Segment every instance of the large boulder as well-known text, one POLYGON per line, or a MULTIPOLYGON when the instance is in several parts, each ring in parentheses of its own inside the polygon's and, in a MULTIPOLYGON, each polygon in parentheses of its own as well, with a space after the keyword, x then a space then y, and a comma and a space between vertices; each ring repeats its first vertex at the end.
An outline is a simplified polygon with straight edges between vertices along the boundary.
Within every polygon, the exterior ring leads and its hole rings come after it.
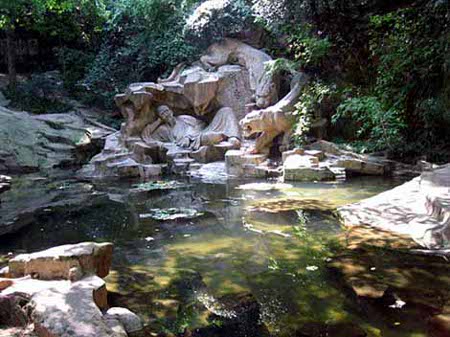
POLYGON ((447 249, 450 240, 450 164, 439 169, 424 173, 419 177, 395 188, 355 204, 340 207, 338 211, 346 226, 366 225, 375 228, 409 236, 418 243, 424 247, 435 250, 439 253, 449 253, 447 249))
POLYGON ((287 181, 318 181, 333 180, 335 179, 335 175, 328 167, 319 165, 319 161, 318 157, 307 155, 294 154, 287 157, 285 161, 283 166, 284 170, 284 179, 287 181))
POLYGON ((17 326, 33 325, 35 334, 39 337, 127 337, 127 332, 135 332, 143 328, 139 318, 128 310, 123 308, 112 308, 105 314, 108 309, 108 301, 105 281, 101 278, 108 274, 112 256, 112 245, 108 243, 100 244, 87 242, 74 245, 68 245, 57 247, 31 254, 22 254, 10 260, 7 268, 9 272, 4 274, 9 278, 0 278, 0 325, 17 326))
POLYGON ((337 166, 345 168, 346 172, 352 174, 367 175, 371 175, 382 176, 387 175, 388 171, 388 166, 380 162, 368 159, 363 159, 343 157, 345 158, 338 160, 337 166))
POLYGON ((12 277, 22 277, 27 275, 31 275, 42 280, 71 279, 75 274, 84 275, 96 275, 100 277, 104 277, 108 275, 112 259, 112 250, 113 248, 111 243, 102 243, 86 242, 78 244, 60 246, 39 252, 28 254, 21 254, 17 256, 9 261, 9 272, 12 277))
POLYGON ((93 125, 89 126, 84 119, 74 113, 43 115, 32 115, 25 112, 17 112, 0 106, 0 172, 13 173, 30 172, 65 166, 81 164, 87 161, 95 152, 100 142, 98 140, 110 132, 93 125))

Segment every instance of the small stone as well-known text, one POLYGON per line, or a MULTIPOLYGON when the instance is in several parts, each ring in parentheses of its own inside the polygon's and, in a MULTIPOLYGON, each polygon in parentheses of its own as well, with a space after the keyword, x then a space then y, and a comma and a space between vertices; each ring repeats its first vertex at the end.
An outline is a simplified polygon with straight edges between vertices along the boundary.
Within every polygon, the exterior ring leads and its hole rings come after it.
POLYGON ((116 319, 123 325, 127 333, 131 333, 142 330, 143 326, 140 318, 135 314, 129 310, 125 308, 117 307, 112 307, 106 312, 105 319, 112 319, 110 318, 116 319))

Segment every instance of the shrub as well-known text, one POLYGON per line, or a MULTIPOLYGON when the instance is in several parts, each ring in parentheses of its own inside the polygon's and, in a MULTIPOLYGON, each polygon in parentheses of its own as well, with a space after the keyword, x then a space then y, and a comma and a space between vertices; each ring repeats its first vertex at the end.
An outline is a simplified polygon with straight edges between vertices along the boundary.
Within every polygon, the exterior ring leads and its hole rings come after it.
POLYGON ((294 136, 294 141, 300 145, 305 141, 305 137, 310 130, 311 125, 318 116, 317 116, 322 104, 326 98, 336 93, 336 87, 333 85, 326 84, 320 81, 314 81, 307 87, 303 91, 299 99, 299 101, 296 105, 293 114, 296 118, 294 136))
POLYGON ((405 127, 405 124, 400 113, 395 110, 385 110, 381 102, 376 97, 366 96, 360 97, 348 98, 339 105, 337 112, 333 117, 333 122, 336 122, 339 118, 348 117, 356 121, 358 126, 357 137, 361 140, 367 141, 367 150, 372 151, 383 150, 387 149, 392 150, 402 141, 402 132, 405 127))
POLYGON ((197 7, 193 13, 188 18, 184 30, 184 34, 187 40, 201 48, 206 48, 211 44, 222 39, 222 38, 242 31, 254 22, 254 18, 251 6, 244 0, 208 0, 197 7))
POLYGON ((193 59, 198 51, 184 41, 183 30, 185 18, 186 2, 179 0, 119 0, 114 3, 111 15, 106 27, 106 36, 102 46, 85 79, 84 84, 88 90, 91 101, 109 108, 113 106, 113 96, 125 89, 129 83, 142 81, 154 81, 160 75, 180 62, 193 59))
POLYGON ((58 99, 62 94, 62 83, 57 80, 59 79, 51 78, 48 73, 46 74, 36 74, 32 76, 30 80, 18 84, 16 90, 8 90, 5 95, 11 100, 10 107, 19 110, 30 112, 36 114, 59 113, 66 112, 72 107, 58 99))
POLYGON ((82 50, 65 47, 63 47, 59 49, 58 48, 57 52, 59 67, 61 70, 65 88, 71 91, 75 91, 80 87, 80 82, 85 76, 89 67, 92 63, 96 55, 92 52, 87 52, 82 50))
POLYGON ((292 27, 288 28, 284 28, 289 32, 288 43, 290 51, 294 59, 303 67, 318 67, 328 55, 332 46, 332 44, 327 37, 321 37, 319 32, 318 34, 314 34, 311 25, 304 25, 295 28, 292 31, 292 27))

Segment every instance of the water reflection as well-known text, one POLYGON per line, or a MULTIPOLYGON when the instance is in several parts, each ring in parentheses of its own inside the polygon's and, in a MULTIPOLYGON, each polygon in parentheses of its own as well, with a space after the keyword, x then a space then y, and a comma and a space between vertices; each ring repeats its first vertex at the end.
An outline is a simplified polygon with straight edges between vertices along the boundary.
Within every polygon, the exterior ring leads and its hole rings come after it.
MULTIPOLYGON (((111 241, 115 243, 113 270, 108 278, 111 302, 116 305, 124 305, 139 313, 151 327, 153 333, 168 332, 181 333, 187 328, 210 329, 213 323, 215 334, 219 325, 228 324, 226 318, 212 318, 213 308, 223 308, 224 297, 231 295, 246 299, 246 304, 257 300, 259 318, 272 335, 295 336, 311 322, 331 324, 357 323, 373 336, 412 336, 410 329, 397 329, 396 334, 391 334, 381 318, 374 320, 362 313, 357 301, 351 298, 333 278, 327 266, 341 248, 337 238, 343 232, 333 212, 336 206, 360 200, 392 187, 400 182, 373 178, 361 178, 346 182, 334 183, 262 184, 250 181, 229 181, 225 183, 204 183, 197 180, 185 181, 170 189, 137 188, 136 182, 81 182, 71 181, 22 183, 15 188, 26 186, 33 192, 22 196, 16 192, 6 195, 1 211, 9 212, 16 207, 52 196, 51 205, 43 203, 33 211, 32 223, 13 234, 0 237, 0 252, 34 251, 56 245, 84 241, 111 241), (155 209, 165 210, 169 208, 185 208, 199 212, 201 216, 163 221, 144 215, 155 209), (77 196, 77 202, 65 204, 69 196, 77 196), (56 193, 55 187, 62 187, 66 194, 56 193), (250 294, 254 299, 250 300, 242 294, 250 294)), ((414 329, 415 336, 421 336, 424 326, 414 329)))

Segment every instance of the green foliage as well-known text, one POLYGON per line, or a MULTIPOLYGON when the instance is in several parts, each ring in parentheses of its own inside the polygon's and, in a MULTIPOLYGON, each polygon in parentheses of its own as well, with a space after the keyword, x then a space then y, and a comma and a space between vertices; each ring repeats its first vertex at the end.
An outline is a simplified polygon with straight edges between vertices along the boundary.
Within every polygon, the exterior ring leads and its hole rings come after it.
POLYGON ((83 79, 87 72, 88 67, 93 61, 96 55, 92 52, 88 52, 73 48, 63 47, 57 51, 58 61, 63 77, 64 84, 66 88, 73 91, 79 89, 79 82, 83 79))
POLYGON ((332 44, 327 37, 321 37, 317 34, 313 34, 312 27, 307 25, 306 25, 293 28, 288 26, 285 30, 289 32, 288 42, 290 51, 294 59, 303 67, 316 67, 320 65, 329 53, 332 46, 332 44))
POLYGON ((0 29, 13 30, 20 27, 29 30, 33 30, 47 36, 56 36, 62 40, 67 40, 88 39, 93 32, 99 32, 102 23, 107 14, 106 7, 103 0, 62 0, 58 1, 54 0, 0 0, 0 29))
POLYGON ((113 96, 125 89, 129 83, 141 81, 154 81, 161 74, 170 69, 180 62, 193 59, 197 51, 194 47, 186 43, 183 36, 183 30, 185 18, 184 13, 186 2, 181 0, 118 0, 114 4, 107 26, 105 40, 85 79, 84 83, 93 102, 109 108, 113 107, 113 96))
MULTIPOLYGON (((402 151, 415 155, 426 153, 431 151, 433 147, 439 147, 450 142, 450 135, 448 131, 450 125, 448 99, 446 104, 446 90, 445 77, 448 72, 447 66, 450 49, 450 32, 448 24, 449 15, 448 8, 442 4, 437 4, 419 9, 415 8, 402 9, 382 15, 372 16, 370 20, 370 49, 375 67, 375 78, 372 91, 387 113, 385 119, 389 125, 397 119, 406 124, 408 131, 404 133, 405 143, 413 146, 405 145, 402 151)), ((399 133, 397 128, 393 133, 392 139, 399 133)))
POLYGON ((14 108, 14 109, 26 111, 37 114, 58 113, 66 112, 72 107, 58 99, 59 98, 53 95, 60 90, 55 83, 55 81, 42 74, 33 75, 30 80, 19 84, 15 90, 8 90, 6 93, 7 98, 11 99, 10 107, 14 108))
POLYGON ((405 109, 407 104, 408 94, 414 91, 421 90, 417 87, 422 85, 423 81, 437 79, 446 55, 445 52, 448 47, 444 40, 449 38, 440 35, 432 36, 438 32, 433 32, 432 22, 428 22, 431 18, 411 9, 406 9, 380 16, 371 17, 370 49, 377 66, 376 71, 377 76, 376 80, 375 91, 382 100, 389 103, 396 108, 405 109), (434 36, 436 40, 430 40, 434 36))
POLYGON ((364 96, 363 97, 349 98, 341 103, 338 108, 337 112, 333 117, 333 122, 335 122, 340 118, 346 117, 351 118, 356 121, 359 128, 356 135, 361 139, 370 141, 370 150, 383 150, 387 148, 391 150, 402 141, 402 132, 405 127, 405 124, 400 113, 395 110, 384 110, 381 102, 376 97, 364 96))
POLYGON ((188 41, 203 49, 215 42, 220 41, 223 37, 238 33, 242 31, 254 22, 254 18, 252 10, 247 1, 243 0, 208 0, 199 5, 191 15, 187 19, 184 29, 184 34, 188 41))
POLYGON ((310 129, 311 125, 316 118, 317 113, 319 110, 321 105, 326 98, 336 93, 336 87, 333 85, 329 85, 319 81, 315 81, 303 90, 298 102, 295 107, 295 111, 293 113, 296 119, 296 124, 294 130, 294 140, 299 145, 303 143, 307 134, 310 129))
POLYGON ((295 62, 284 58, 279 58, 272 61, 266 62, 265 65, 265 69, 268 73, 269 74, 273 76, 279 74, 283 72, 288 72, 286 73, 294 74, 297 70, 299 65, 295 62))

